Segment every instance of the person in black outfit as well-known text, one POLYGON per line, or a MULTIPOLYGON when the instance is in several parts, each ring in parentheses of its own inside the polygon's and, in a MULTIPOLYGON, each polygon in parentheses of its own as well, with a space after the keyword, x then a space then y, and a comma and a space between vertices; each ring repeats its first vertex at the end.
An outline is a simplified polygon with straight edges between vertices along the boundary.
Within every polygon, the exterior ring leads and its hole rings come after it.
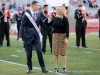
POLYGON ((10 18, 10 11, 5 8, 5 3, 2 4, 2 9, 0 11, 0 47, 2 47, 4 38, 4 34, 6 37, 7 43, 7 47, 10 47, 11 46, 10 43, 9 30, 9 22, 8 22, 10 18))
MULTIPOLYGON (((19 38, 19 31, 22 19, 22 11, 20 7, 18 8, 18 12, 19 13, 15 14, 15 18, 17 22, 17 24, 18 36, 19 38)), ((17 37, 17 39, 18 39, 18 38, 17 37)))
POLYGON ((84 13, 86 12, 83 12, 82 5, 79 5, 77 10, 75 10, 75 14, 76 24, 76 45, 78 49, 80 45, 80 40, 82 37, 82 46, 83 48, 87 48, 85 40, 85 36, 86 28, 86 21, 84 19, 84 13))
POLYGON ((100 9, 98 10, 99 22, 99 39, 100 37, 100 9))
MULTIPOLYGON (((43 35, 42 48, 42 52, 45 53, 46 51, 46 42, 47 36, 48 36, 51 49, 51 54, 52 52, 52 32, 50 32, 42 28, 41 29, 42 35, 43 35)), ((46 22, 48 22, 48 20, 46 16, 47 14, 48 16, 48 5, 44 5, 43 8, 43 12, 41 12, 42 20, 46 22)))
MULTIPOLYGON (((25 44, 25 47, 27 59, 27 63, 28 69, 27 74, 33 73, 32 72, 32 46, 34 45, 35 48, 37 53, 39 63, 43 73, 47 73, 48 72, 45 67, 45 62, 44 64, 43 56, 41 48, 40 39, 39 35, 40 31, 39 33, 35 27, 37 27, 33 25, 30 20, 27 16, 25 13, 22 18, 21 27, 20 25, 19 40, 17 41, 22 42, 22 36, 25 44)), ((29 12, 26 13, 29 14, 33 19, 38 27, 39 27, 40 24, 43 28, 44 28, 50 31, 51 31, 51 28, 44 24, 41 18, 41 14, 36 12, 39 11, 39 3, 37 1, 33 1, 31 5, 32 10, 29 12)))

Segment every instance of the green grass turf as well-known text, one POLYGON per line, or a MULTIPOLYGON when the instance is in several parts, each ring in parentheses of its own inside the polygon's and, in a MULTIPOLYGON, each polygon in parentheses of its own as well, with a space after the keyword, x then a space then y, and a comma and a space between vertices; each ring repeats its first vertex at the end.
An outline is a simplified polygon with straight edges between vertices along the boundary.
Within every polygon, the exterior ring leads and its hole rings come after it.
MULTIPOLYGON (((25 70, 26 72, 26 67, 19 66, 12 64, 1 62, 0 63, 1 65, 2 63, 2 67, 0 67, 0 75, 26 75, 28 74, 24 74, 26 73, 25 70), (4 67, 4 68, 3 69, 3 67, 4 67)), ((40 71, 33 69, 33 72, 29 75, 55 75, 52 73, 44 74, 39 70, 40 71)))
MULTIPOLYGON (((67 68, 68 72, 65 74, 70 75, 100 75, 100 39, 99 39, 97 34, 87 34, 86 36, 86 40, 87 46, 92 49, 88 49, 80 48, 78 49, 70 46, 75 46, 75 39, 76 39, 74 34, 70 34, 69 43, 68 42, 67 57, 67 68), (98 49, 99 50, 94 50, 94 49, 98 49)), ((11 37, 11 43, 12 47, 6 47, 6 43, 4 40, 4 44, 3 47, 0 48, 0 60, 4 60, 13 62, 26 65, 26 56, 25 51, 22 51, 23 47, 23 44, 22 43, 18 43, 16 39, 16 37, 11 37), (14 57, 10 55, 16 55, 20 57, 14 57), (18 52, 15 50, 20 50, 23 52, 18 52)), ((27 69, 27 67, 24 67, 11 64, 0 62, 0 75, 26 75, 25 72, 27 69)), ((53 56, 50 52, 50 48, 48 43, 47 45, 47 51, 45 55, 44 53, 44 59, 46 66, 46 68, 52 71, 54 70, 54 65, 53 56)), ((33 65, 34 67, 38 67, 39 69, 39 66, 36 53, 37 52, 33 51, 33 65)), ((46 75, 44 74, 40 71, 33 69, 33 73, 31 74, 36 75, 46 75)), ((59 65, 60 73, 62 73, 62 60, 60 56, 59 57, 59 65)), ((56 75, 53 73, 47 73, 49 74, 45 74, 48 75, 56 75)))

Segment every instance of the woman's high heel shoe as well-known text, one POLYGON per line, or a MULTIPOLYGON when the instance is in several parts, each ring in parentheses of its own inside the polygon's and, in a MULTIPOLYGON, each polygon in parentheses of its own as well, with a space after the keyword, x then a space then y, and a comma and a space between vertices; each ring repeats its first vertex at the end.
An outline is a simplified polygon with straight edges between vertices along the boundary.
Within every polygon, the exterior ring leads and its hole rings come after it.
POLYGON ((54 71, 54 73, 57 73, 59 69, 60 68, 55 68, 54 71))
POLYGON ((66 73, 67 69, 66 71, 66 68, 63 68, 63 72, 66 73))

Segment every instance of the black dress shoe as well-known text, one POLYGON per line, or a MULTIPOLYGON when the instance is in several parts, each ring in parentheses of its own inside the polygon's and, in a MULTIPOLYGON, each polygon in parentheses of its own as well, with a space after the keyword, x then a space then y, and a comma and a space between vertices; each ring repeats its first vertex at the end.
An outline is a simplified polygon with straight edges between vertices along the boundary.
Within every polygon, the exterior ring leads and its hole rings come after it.
POLYGON ((47 73, 49 71, 45 69, 42 69, 42 70, 43 73, 47 73))
POLYGON ((25 73, 28 74, 32 73, 32 70, 29 70, 25 73))
POLYGON ((11 47, 11 45, 9 44, 7 44, 7 47, 11 47))
POLYGON ((11 47, 11 45, 7 45, 7 47, 11 47))
POLYGON ((81 46, 84 48, 89 48, 86 46, 81 46))

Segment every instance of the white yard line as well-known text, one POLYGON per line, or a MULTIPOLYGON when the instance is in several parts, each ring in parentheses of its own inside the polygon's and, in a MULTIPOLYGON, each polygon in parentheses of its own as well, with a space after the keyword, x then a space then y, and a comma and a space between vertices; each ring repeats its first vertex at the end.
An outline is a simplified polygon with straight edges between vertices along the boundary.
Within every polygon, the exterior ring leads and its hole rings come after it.
MULTIPOLYGON (((96 51, 100 50, 100 49, 89 48, 85 48, 83 49, 94 50, 98 50, 96 51)), ((69 46, 67 47, 78 48, 75 46, 69 46)), ((82 48, 84 47, 79 47, 82 48)))
POLYGON ((11 55, 9 56, 16 57, 20 57, 16 55, 11 55))
MULTIPOLYGON (((16 65, 20 66, 27 67, 27 65, 25 65, 17 63, 4 60, 0 60, 2 62, 3 62, 16 65)), ((35 67, 33 67, 33 68, 33 69, 40 70, 42 69, 35 67)), ((57 73, 55 74, 62 75, 67 75, 62 73, 57 73)), ((49 70, 49 72, 53 73, 54 72, 49 70)))
POLYGON ((20 53, 24 51, 21 50, 15 50, 20 53))
MULTIPOLYGON (((83 49, 91 50, 100 51, 100 49, 89 48, 85 48, 83 49)), ((75 46, 67 46, 73 48, 78 48, 75 46)), ((82 49, 84 47, 79 47, 79 50, 81 48, 82 49)), ((48 42, 47 44, 49 44, 48 42)))
POLYGON ((93 52, 89 52, 85 51, 84 53, 91 54, 93 52))
MULTIPOLYGON (((73 73, 100 73, 100 71, 91 71, 87 70, 89 71, 66 71, 70 73, 72 72, 73 73)), ((2 60, 0 60, 0 62, 3 62, 16 65, 26 67, 28 66, 21 64, 13 62, 2 60)), ((33 68, 33 69, 40 70, 42 69, 35 67, 33 67, 33 68)), ((55 74, 62 75, 67 75, 62 73, 57 73, 55 74)), ((49 72, 53 73, 54 72, 49 70, 49 72)))
MULTIPOLYGON (((100 52, 100 49, 89 48, 85 48, 83 49, 93 50, 97 50, 98 51, 99 50, 100 52)), ((69 46, 67 47, 77 48, 76 46, 69 46)), ((83 48, 84 47, 79 47, 79 48, 83 48)), ((49 44, 48 42, 47 44, 49 44)))
POLYGON ((98 34, 98 32, 90 32, 92 33, 88 33, 91 34, 98 34))

